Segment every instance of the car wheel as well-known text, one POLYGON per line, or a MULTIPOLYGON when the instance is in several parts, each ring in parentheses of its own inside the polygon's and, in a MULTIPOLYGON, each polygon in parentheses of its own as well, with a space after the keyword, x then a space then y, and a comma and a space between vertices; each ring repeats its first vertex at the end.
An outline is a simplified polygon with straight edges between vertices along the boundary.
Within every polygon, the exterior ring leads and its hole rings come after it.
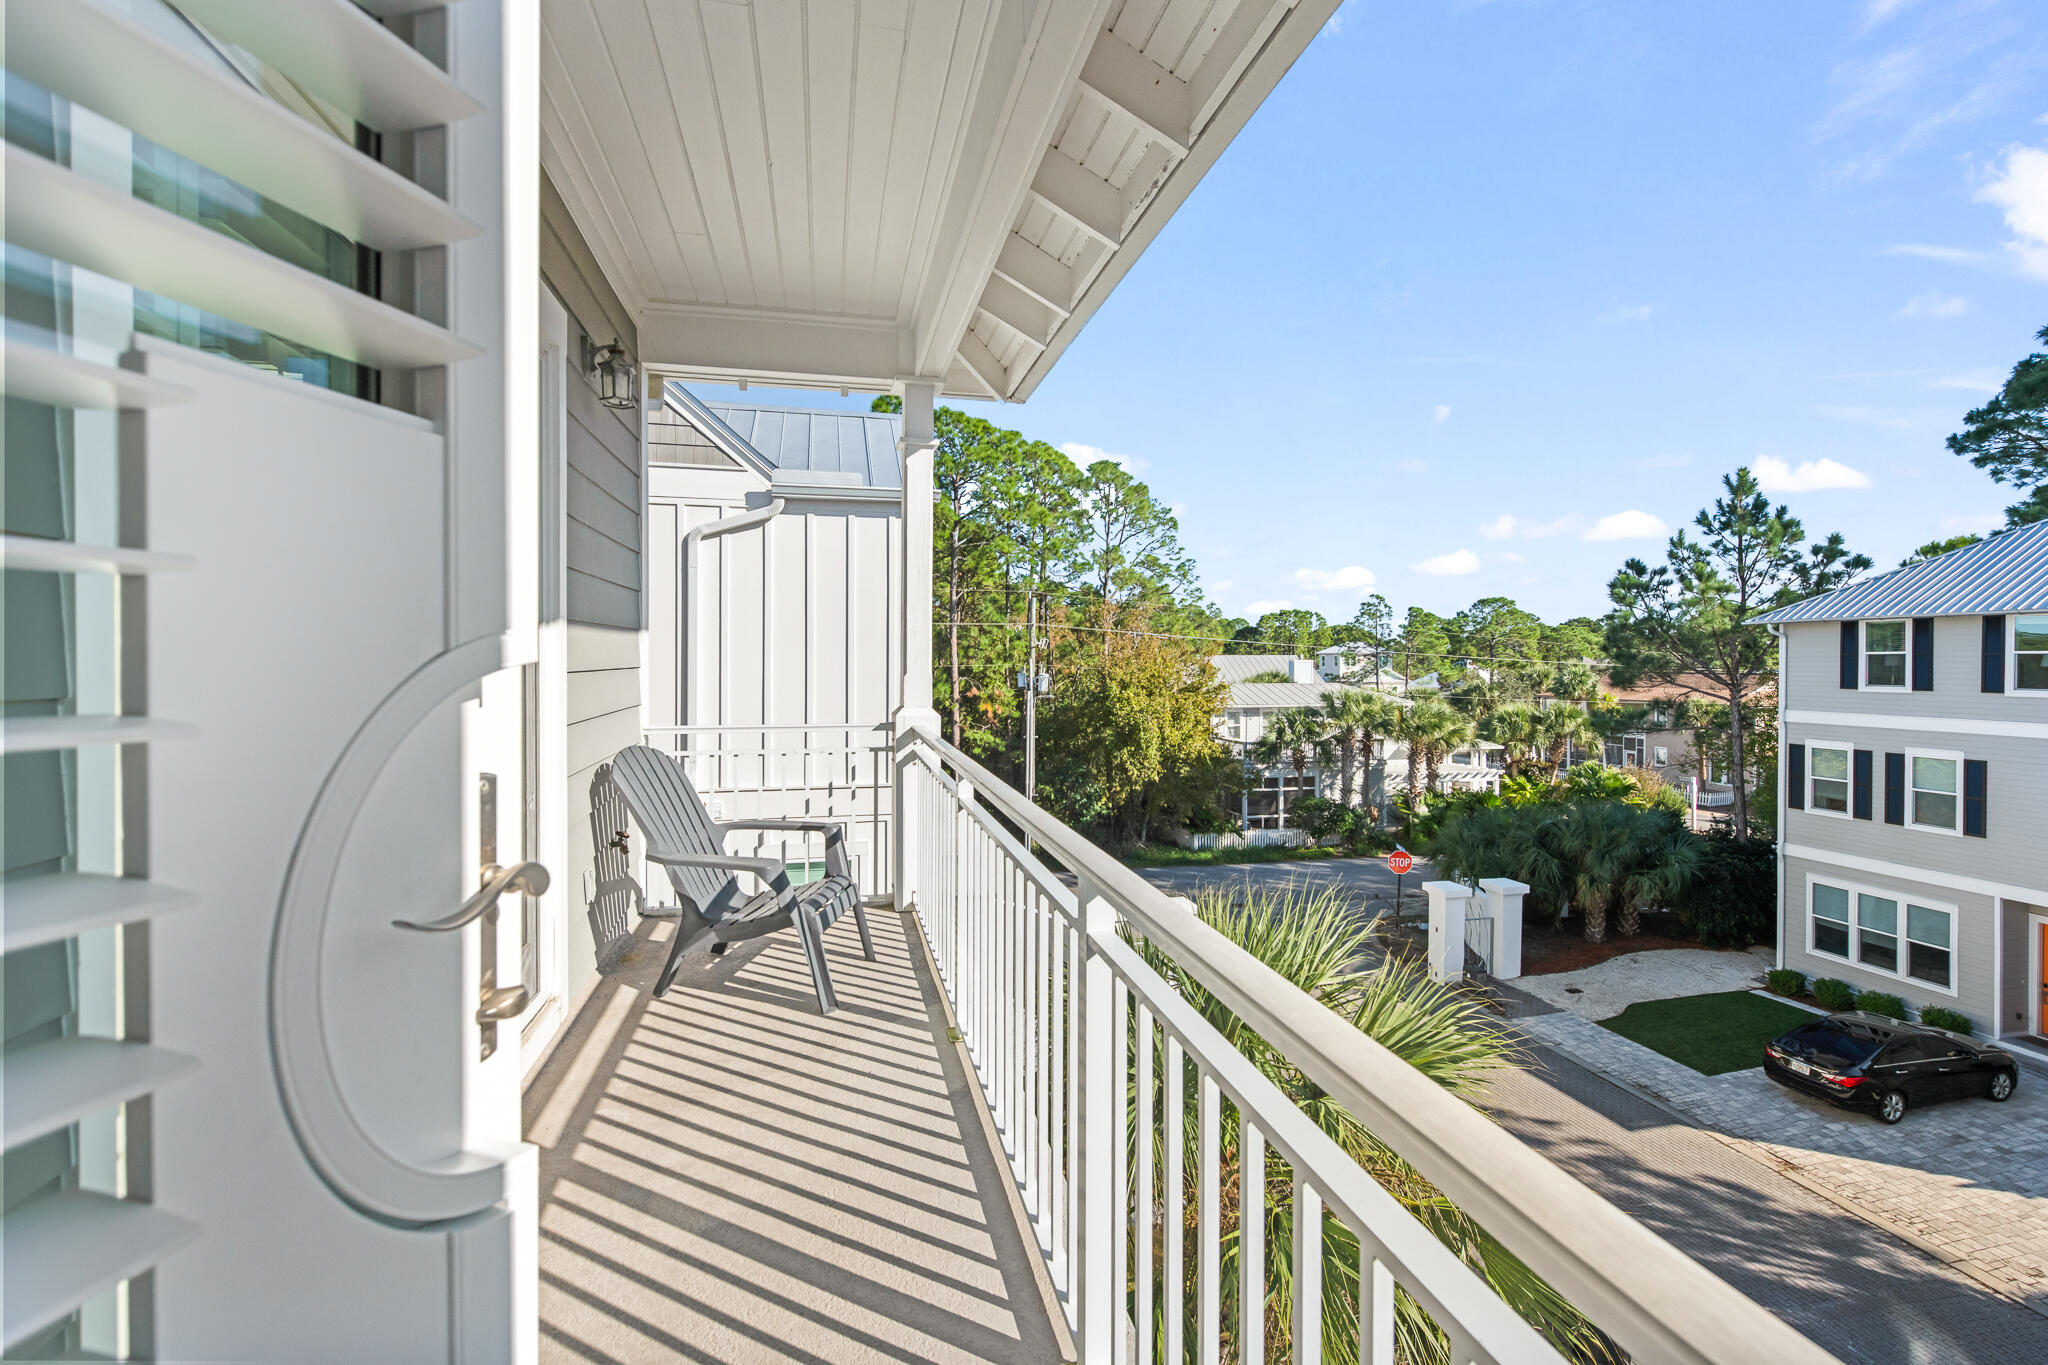
POLYGON ((2013 1073, 2006 1071, 2001 1071, 1994 1074, 1990 1081, 1987 1093, 1991 1100, 2001 1102, 2009 1099, 2014 1092, 2016 1085, 2016 1079, 2013 1073))
POLYGON ((1881 1121, 1889 1125, 1899 1123, 1905 1115, 1907 1107, 1906 1096, 1899 1090, 1887 1090, 1878 1099, 1876 1114, 1881 1121))

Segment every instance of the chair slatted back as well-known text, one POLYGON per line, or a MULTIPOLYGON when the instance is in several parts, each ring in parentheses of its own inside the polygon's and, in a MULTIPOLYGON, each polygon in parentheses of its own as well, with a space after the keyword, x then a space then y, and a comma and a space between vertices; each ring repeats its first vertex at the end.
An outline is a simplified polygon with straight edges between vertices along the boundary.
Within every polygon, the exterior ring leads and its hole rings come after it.
MULTIPOLYGON (((696 854, 723 854, 723 840, 678 760, 647 746, 638 744, 622 750, 612 761, 612 779, 649 842, 650 852, 667 851, 696 854)), ((722 910, 738 889, 734 874, 716 869, 692 867, 668 867, 667 872, 676 891, 704 911, 722 910)))

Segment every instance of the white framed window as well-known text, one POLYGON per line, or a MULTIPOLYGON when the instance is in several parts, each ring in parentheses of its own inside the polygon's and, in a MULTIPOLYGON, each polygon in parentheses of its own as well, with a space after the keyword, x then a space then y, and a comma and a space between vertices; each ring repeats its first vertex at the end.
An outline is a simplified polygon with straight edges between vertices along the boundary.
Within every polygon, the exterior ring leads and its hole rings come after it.
POLYGON ((1243 722, 1241 713, 1235 710, 1226 712, 1226 736, 1231 739, 1242 739, 1243 722))
POLYGON ((1814 813, 1850 818, 1852 746, 1846 743, 1810 742, 1808 746, 1808 778, 1807 809, 1814 813))
POLYGON ((1915 983, 1948 995, 1955 995, 1954 937, 1957 908, 1880 888, 1809 877, 1808 951, 1816 955, 1836 959, 1868 972, 1915 983))
POLYGON ((1907 686, 1907 622, 1903 620, 1867 621, 1862 623, 1863 649, 1863 686, 1868 689, 1904 690, 1907 686))
POLYGON ((1658 767, 1668 766, 1670 762, 1669 746, 1653 746, 1653 763, 1658 767))
POLYGON ((2048 691, 2048 614, 2017 614, 2010 618, 2009 655, 2012 661, 2011 691, 2048 691))
POLYGON ((1908 750, 1906 756, 1907 781, 1906 818, 1910 827, 1959 835, 1963 754, 1945 751, 1908 750))

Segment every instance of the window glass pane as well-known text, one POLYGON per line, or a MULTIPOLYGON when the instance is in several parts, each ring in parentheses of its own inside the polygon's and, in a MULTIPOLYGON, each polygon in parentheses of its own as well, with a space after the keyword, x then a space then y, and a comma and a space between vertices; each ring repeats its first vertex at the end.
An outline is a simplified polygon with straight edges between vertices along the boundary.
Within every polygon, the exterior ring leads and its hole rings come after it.
POLYGON ((1909 943, 1907 975, 1918 980, 1947 988, 1952 987, 1951 970, 1951 954, 1949 949, 1909 943))
POLYGON ((1847 783, 1840 780, 1826 780, 1817 778, 1812 782, 1813 790, 1811 804, 1816 809, 1838 812, 1847 812, 1847 783))
POLYGON ((1816 883, 1812 889, 1813 913, 1818 918, 1836 921, 1846 924, 1848 920, 1848 892, 1844 889, 1816 883))
POLYGON ((2019 654, 2016 659, 2016 686, 2021 689, 2032 690, 2048 690, 2048 654, 2019 654))
POLYGON ((1944 948, 1950 947, 1951 918, 1948 913, 1909 904, 1907 911, 1907 936, 1914 942, 1944 948))
POLYGON ((1812 771, 1815 778, 1838 779, 1847 779, 1849 765, 1848 750, 1816 747, 1812 752, 1812 771))
POLYGON ((1858 898, 1858 923, 1866 931, 1877 931, 1887 934, 1895 934, 1898 927, 1896 901, 1861 893, 1858 898))
POLYGON ((1846 924, 1838 924, 1828 920, 1816 919, 1813 925, 1814 932, 1813 936, 1815 951, 1846 958, 1849 952, 1849 932, 1846 924))
POLYGON ((1914 797, 1913 823, 1944 829, 1953 829, 1956 824, 1956 796, 1915 791, 1914 797))
POLYGON ((1866 681, 1867 685, 1884 687, 1903 686, 1905 681, 1905 656, 1901 654, 1869 654, 1866 681))
POLYGON ((1956 761, 1916 756, 1913 758, 1912 785, 1919 790, 1954 794, 1956 790, 1956 761))
POLYGON ((1873 933, 1866 931, 1859 936, 1858 962, 1890 972, 1896 972, 1898 968, 1897 939, 1894 935, 1873 933))
POLYGON ((1905 645, 1905 626, 1903 622, 1870 622, 1865 624, 1865 648, 1871 653, 1904 651, 1905 645))
POLYGON ((2048 615, 2023 615, 2015 618, 2015 649, 2021 651, 2048 651, 2048 615))

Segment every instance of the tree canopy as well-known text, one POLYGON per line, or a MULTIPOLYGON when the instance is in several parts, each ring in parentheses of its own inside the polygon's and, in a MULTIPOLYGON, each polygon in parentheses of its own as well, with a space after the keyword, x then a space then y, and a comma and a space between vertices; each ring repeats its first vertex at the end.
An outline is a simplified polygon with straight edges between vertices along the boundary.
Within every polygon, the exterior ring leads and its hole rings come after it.
MULTIPOLYGON (((2018 362, 1998 394, 1984 405, 1966 413, 1964 430, 1947 437, 1947 449, 1988 473, 1995 481, 2027 490, 2027 496, 2006 509, 2008 526, 2016 526, 2048 518, 2048 352, 2033 352, 2018 362)), ((2048 345, 2048 327, 2043 327, 2035 339, 2048 345)))

